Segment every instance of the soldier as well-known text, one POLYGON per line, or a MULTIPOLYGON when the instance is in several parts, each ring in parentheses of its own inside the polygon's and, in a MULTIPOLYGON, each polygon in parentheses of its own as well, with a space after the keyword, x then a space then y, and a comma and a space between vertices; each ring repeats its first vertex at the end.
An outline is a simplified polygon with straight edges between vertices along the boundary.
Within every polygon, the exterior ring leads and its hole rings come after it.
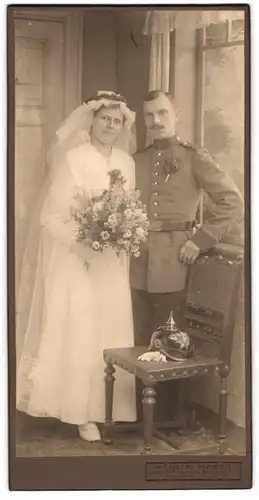
POLYGON ((220 168, 213 160, 208 152, 180 139, 176 134, 176 124, 178 116, 172 97, 167 93, 160 91, 151 91, 144 102, 144 116, 146 127, 153 140, 153 145, 135 154, 136 172, 136 186, 140 191, 142 201, 147 205, 150 227, 148 242, 142 245, 140 257, 131 261, 131 281, 136 345, 148 345, 153 331, 167 320, 171 309, 174 313, 174 318, 179 324, 184 297, 184 291, 188 265, 194 263, 200 252, 209 249, 229 234, 243 219, 243 204, 241 195, 233 181, 220 168), (202 189, 207 193, 214 203, 215 209, 212 217, 199 228, 194 231, 194 224, 202 189))

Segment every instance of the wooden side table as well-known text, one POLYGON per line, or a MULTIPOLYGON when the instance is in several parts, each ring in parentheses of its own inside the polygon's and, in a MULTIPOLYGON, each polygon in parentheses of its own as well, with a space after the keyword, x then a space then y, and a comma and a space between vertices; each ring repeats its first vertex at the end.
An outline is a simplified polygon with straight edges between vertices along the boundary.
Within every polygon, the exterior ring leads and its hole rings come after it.
MULTIPOLYGON (((215 371, 218 371, 220 375, 224 376, 224 363, 217 358, 209 358, 198 353, 190 359, 179 362, 174 361, 160 362, 147 362, 139 361, 138 357, 142 354, 147 351, 147 347, 134 347, 130 348, 126 348, 108 349, 104 351, 104 360, 106 364, 105 372, 106 408, 103 442, 109 445, 112 441, 113 420, 112 422, 113 393, 113 387, 116 379, 115 374, 115 366, 118 366, 142 380, 144 385, 142 402, 143 406, 144 440, 144 447, 143 451, 146 455, 152 453, 153 420, 156 401, 156 384, 169 380, 181 379, 206 375, 215 371)), ((226 437, 226 405, 223 400, 226 398, 226 391, 220 392, 220 418, 221 426, 220 431, 223 441, 226 437)))

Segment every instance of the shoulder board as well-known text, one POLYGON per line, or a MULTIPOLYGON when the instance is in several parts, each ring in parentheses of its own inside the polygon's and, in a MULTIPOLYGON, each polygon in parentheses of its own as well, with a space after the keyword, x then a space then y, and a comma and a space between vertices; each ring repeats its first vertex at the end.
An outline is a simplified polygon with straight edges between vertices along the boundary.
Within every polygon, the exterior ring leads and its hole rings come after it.
POLYGON ((207 151, 204 147, 203 147, 197 144, 192 143, 187 141, 184 141, 180 139, 179 142, 180 144, 184 146, 192 149, 201 154, 204 154, 209 155, 208 149, 207 151))
POLYGON ((183 140, 179 138, 178 140, 179 144, 180 144, 185 147, 197 150, 198 149, 197 145, 194 144, 188 141, 183 140))

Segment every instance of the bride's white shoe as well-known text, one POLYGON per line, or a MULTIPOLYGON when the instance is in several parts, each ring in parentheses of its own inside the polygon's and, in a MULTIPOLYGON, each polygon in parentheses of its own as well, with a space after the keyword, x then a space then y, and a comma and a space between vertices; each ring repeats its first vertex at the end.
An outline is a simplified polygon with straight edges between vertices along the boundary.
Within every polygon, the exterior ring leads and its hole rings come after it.
POLYGON ((88 422, 87 424, 81 425, 78 426, 79 434, 82 439, 86 441, 93 442, 100 441, 101 439, 100 433, 97 426, 94 422, 88 422))

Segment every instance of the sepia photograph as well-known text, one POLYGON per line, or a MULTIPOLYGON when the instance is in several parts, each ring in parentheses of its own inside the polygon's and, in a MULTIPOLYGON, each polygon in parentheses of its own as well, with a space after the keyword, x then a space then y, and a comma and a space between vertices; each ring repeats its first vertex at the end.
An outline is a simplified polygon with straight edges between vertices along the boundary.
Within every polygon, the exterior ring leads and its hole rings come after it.
POLYGON ((249 6, 244 4, 212 5, 106 5, 26 5, 8 6, 8 281, 9 417, 10 489, 105 488, 121 489, 148 488, 186 488, 186 480, 219 488, 251 487, 251 376, 249 194, 250 164, 249 50, 250 44, 249 6), (76 483, 75 463, 95 465, 94 456, 100 458, 100 471, 76 483), (56 475, 32 473, 47 464, 64 472, 56 475), (137 477, 129 483, 127 459, 137 477), (99 472, 106 469, 107 479, 99 472))

